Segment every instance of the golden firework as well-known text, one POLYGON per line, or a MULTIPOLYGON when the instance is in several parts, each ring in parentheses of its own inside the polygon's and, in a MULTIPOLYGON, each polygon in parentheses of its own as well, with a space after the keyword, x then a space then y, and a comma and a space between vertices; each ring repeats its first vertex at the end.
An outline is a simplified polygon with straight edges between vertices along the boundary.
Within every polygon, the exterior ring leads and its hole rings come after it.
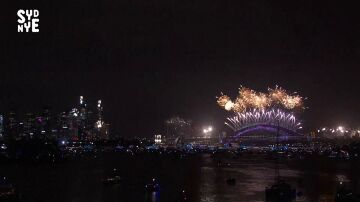
POLYGON ((289 95, 285 90, 277 86, 273 89, 269 88, 267 93, 257 92, 249 88, 243 87, 239 87, 239 94, 234 103, 229 96, 223 94, 217 99, 217 103, 223 108, 229 111, 231 110, 235 112, 240 113, 245 111, 249 109, 266 109, 270 107, 282 107, 286 109, 291 110, 297 108, 301 108, 303 104, 303 98, 297 95, 289 95))
POLYGON ((286 97, 282 99, 282 103, 285 108, 289 109, 293 109, 299 107, 303 106, 302 105, 302 99, 301 97, 296 95, 297 96, 293 96, 287 95, 288 96, 284 96, 286 97))
POLYGON ((231 101, 230 97, 226 95, 220 95, 222 96, 218 97, 217 102, 219 106, 224 107, 225 107, 226 103, 229 103, 227 102, 231 101))
POLYGON ((275 89, 268 88, 269 97, 270 97, 272 103, 275 104, 280 104, 284 101, 283 100, 287 95, 286 91, 280 87, 276 86, 275 89))

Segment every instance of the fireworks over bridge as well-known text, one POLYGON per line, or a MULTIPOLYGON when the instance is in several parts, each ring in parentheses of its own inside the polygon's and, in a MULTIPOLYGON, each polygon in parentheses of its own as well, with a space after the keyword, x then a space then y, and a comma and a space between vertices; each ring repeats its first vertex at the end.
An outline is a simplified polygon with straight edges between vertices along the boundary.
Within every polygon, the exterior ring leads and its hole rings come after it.
POLYGON ((219 97, 217 97, 217 101, 218 105, 226 110, 235 113, 226 119, 225 124, 235 132, 233 137, 237 138, 253 134, 266 132, 268 134, 274 134, 279 133, 282 137, 300 136, 298 130, 302 128, 301 123, 296 117, 295 115, 304 109, 303 104, 303 98, 295 93, 289 94, 283 89, 277 86, 273 89, 269 88, 267 93, 257 92, 251 89, 243 87, 239 87, 239 94, 233 102, 229 96, 223 94, 219 97))

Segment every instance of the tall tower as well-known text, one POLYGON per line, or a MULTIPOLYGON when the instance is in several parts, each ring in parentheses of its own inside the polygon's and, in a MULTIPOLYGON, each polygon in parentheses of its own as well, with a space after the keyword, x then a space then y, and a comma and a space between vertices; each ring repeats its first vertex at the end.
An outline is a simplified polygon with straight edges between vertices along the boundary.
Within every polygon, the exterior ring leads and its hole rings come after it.
POLYGON ((97 116, 98 120, 96 120, 100 123, 100 127, 102 127, 103 123, 103 119, 102 115, 103 109, 101 104, 101 100, 98 100, 97 108, 98 114, 98 118, 97 116))
POLYGON ((0 115, 0 139, 1 141, 4 137, 4 120, 3 115, 0 115))
POLYGON ((83 105, 84 101, 83 100, 83 96, 80 96, 80 106, 83 105))
POLYGON ((80 96, 79 111, 79 118, 83 120, 86 119, 86 104, 84 100, 84 97, 82 96, 80 96))
POLYGON ((79 139, 85 139, 86 137, 86 129, 87 113, 86 104, 83 96, 80 96, 79 110, 79 115, 77 116, 78 132, 79 139))
POLYGON ((101 100, 98 100, 97 107, 97 120, 95 126, 98 131, 102 131, 101 130, 104 124, 102 114, 103 109, 101 104, 101 100))
POLYGON ((109 135, 108 132, 109 127, 107 123, 106 125, 104 122, 103 113, 102 101, 100 100, 98 100, 97 107, 97 120, 95 124, 96 131, 97 129, 98 138, 103 139, 108 139, 109 135))

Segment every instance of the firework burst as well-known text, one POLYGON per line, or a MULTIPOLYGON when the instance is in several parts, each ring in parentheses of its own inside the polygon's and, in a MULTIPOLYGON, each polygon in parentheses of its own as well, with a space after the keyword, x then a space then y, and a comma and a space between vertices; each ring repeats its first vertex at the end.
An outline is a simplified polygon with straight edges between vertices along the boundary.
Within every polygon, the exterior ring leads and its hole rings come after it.
POLYGON ((283 108, 288 110, 292 110, 299 109, 303 108, 303 98, 297 95, 292 94, 288 94, 285 90, 277 86, 273 89, 269 88, 267 93, 257 92, 251 89, 244 87, 239 87, 239 94, 235 100, 236 101, 232 101, 230 97, 222 94, 220 97, 217 97, 217 103, 223 108, 229 111, 232 111, 238 113, 245 112, 252 109, 256 109, 261 110, 275 108, 283 108))
POLYGON ((228 126, 233 130, 236 131, 253 126, 258 125, 265 125, 280 126, 280 127, 295 131, 301 127, 301 123, 297 120, 293 114, 282 111, 280 109, 274 110, 275 109, 269 110, 261 110, 253 109, 255 110, 240 113, 236 113, 234 117, 227 118, 227 121, 224 123, 228 126))
POLYGON ((241 130, 241 129, 257 125, 265 125, 280 126, 280 127, 295 131, 302 127, 293 114, 293 111, 299 109, 303 109, 303 98, 295 94, 288 94, 283 88, 276 86, 274 89, 268 88, 267 93, 257 92, 251 89, 244 87, 239 87, 239 93, 235 101, 232 101, 230 97, 223 94, 219 97, 217 97, 217 101, 218 105, 228 111, 235 112, 235 116, 228 118, 225 124, 235 131, 241 130))

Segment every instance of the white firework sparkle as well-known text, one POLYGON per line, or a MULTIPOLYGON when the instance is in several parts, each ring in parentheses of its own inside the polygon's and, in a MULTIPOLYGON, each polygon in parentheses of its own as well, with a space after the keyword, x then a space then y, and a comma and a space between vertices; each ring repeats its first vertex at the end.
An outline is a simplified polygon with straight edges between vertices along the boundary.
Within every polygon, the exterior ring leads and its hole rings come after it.
POLYGON ((277 126, 288 129, 294 131, 301 128, 301 124, 292 113, 288 113, 280 110, 281 109, 253 109, 255 110, 245 112, 237 113, 234 117, 228 118, 225 124, 230 127, 233 131, 237 131, 249 127, 259 125, 266 125, 277 126))

